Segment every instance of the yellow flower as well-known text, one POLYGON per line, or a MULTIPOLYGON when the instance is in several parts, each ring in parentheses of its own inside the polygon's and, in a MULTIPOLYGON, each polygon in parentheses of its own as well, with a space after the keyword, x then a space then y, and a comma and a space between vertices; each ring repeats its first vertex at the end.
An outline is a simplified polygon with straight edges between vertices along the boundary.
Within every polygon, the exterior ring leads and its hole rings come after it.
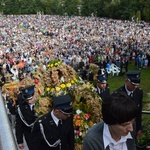
POLYGON ((74 78, 74 81, 77 82, 77 80, 78 79, 74 78))
POLYGON ((58 63, 55 63, 55 66, 58 66, 58 63))
POLYGON ((55 65, 52 64, 49 66, 53 67, 55 65))
POLYGON ((66 86, 65 84, 61 84, 60 87, 64 89, 66 86))
POLYGON ((46 91, 50 91, 50 88, 48 87, 47 86, 46 91))
POLYGON ((71 83, 74 84, 76 82, 73 80, 71 80, 71 83))
POLYGON ((71 87, 71 83, 67 83, 66 86, 67 87, 71 87))
POLYGON ((56 87, 56 91, 60 91, 62 89, 60 87, 56 87))
POLYGON ((50 64, 48 64, 48 67, 50 67, 50 64))
POLYGON ((56 89, 53 88, 51 88, 51 92, 52 92, 56 89))

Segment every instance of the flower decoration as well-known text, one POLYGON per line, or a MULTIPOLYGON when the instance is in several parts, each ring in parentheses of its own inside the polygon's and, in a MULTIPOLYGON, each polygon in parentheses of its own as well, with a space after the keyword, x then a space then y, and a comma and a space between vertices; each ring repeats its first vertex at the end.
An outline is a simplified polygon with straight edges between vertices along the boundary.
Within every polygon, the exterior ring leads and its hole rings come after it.
POLYGON ((77 79, 77 73, 75 71, 71 66, 64 64, 61 62, 57 60, 54 60, 47 65, 48 67, 45 73, 44 74, 44 78, 43 76, 45 83, 45 95, 54 96, 64 95, 65 94, 70 93, 74 90, 76 86, 79 82, 79 79, 77 79))
POLYGON ((75 131, 75 150, 82 150, 82 145, 84 137, 90 127, 91 127, 98 122, 101 121, 101 100, 97 93, 96 94, 96 90, 93 85, 88 82, 81 85, 78 85, 73 94, 75 98, 74 98, 75 100, 73 104, 74 110, 74 117, 73 119, 75 131))
POLYGON ((55 96, 64 95, 68 93, 70 93, 75 89, 77 84, 78 84, 78 80, 75 78, 70 81, 71 82, 66 83, 64 82, 60 83, 60 86, 56 86, 55 88, 55 86, 47 87, 45 89, 45 93, 46 95, 55 96))
POLYGON ((36 87, 38 88, 38 93, 40 90, 41 95, 38 98, 36 105, 36 111, 39 116, 43 115, 47 112, 52 108, 52 97, 62 95, 68 94, 66 93, 72 94, 72 93, 75 89, 79 83, 80 79, 77 76, 77 74, 71 66, 64 64, 61 62, 57 60, 53 60, 48 63, 47 68, 45 71, 41 70, 41 72, 38 68, 38 70, 33 76, 39 81, 37 85, 36 83, 36 87), (44 87, 44 91, 43 89, 44 87))
POLYGON ((47 70, 49 68, 57 67, 62 64, 62 62, 58 60, 53 60, 49 62, 47 66, 47 70))
POLYGON ((51 109, 53 104, 52 99, 53 96, 57 96, 69 93, 72 97, 73 101, 74 115, 73 119, 75 131, 75 150, 82 150, 82 147, 83 139, 89 128, 101 120, 101 100, 99 96, 97 95, 95 87, 91 84, 89 82, 85 83, 83 81, 80 77, 78 77, 76 72, 75 71, 71 66, 67 65, 55 60, 55 61, 50 62, 48 63, 46 71, 42 73, 42 77, 40 73, 40 77, 41 76, 43 81, 38 80, 43 83, 44 87, 44 92, 43 96, 39 98, 36 104, 37 109, 36 111, 40 116, 43 115, 51 109))
POLYGON ((82 144, 84 136, 85 136, 86 132, 90 127, 94 125, 94 123, 92 119, 92 117, 90 113, 86 113, 81 110, 77 109, 79 110, 76 110, 76 114, 74 116, 73 120, 75 128, 75 142, 81 144, 82 144), (79 112, 81 113, 78 113, 79 112))

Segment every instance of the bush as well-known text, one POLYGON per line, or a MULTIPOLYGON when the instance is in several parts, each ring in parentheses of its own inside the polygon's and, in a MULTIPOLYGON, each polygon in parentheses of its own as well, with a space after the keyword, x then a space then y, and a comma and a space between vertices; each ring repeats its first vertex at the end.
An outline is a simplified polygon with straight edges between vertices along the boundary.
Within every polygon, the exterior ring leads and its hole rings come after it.
POLYGON ((137 146, 139 149, 142 148, 142 150, 144 150, 144 147, 146 150, 146 147, 149 143, 150 145, 150 117, 149 116, 150 114, 143 114, 143 120, 142 124, 143 128, 143 133, 141 138, 139 140, 138 138, 137 145, 139 146, 137 146))

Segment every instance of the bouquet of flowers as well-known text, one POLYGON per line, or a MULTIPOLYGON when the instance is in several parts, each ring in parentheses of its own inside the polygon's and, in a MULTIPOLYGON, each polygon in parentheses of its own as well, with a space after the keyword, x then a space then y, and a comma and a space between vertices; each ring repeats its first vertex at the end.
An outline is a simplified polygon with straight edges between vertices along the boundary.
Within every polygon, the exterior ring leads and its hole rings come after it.
POLYGON ((90 127, 92 127, 92 126, 100 121, 101 121, 101 100, 99 96, 97 94, 95 89, 93 85, 88 82, 78 86, 74 92, 73 94, 75 98, 74 98, 75 100, 73 104, 74 110, 74 117, 73 119, 75 131, 75 150, 82 150, 82 146, 84 137, 90 127))
POLYGON ((75 143, 77 143, 82 144, 84 136, 85 136, 86 132, 90 127, 94 125, 91 114, 90 113, 86 113, 81 110, 77 109, 79 110, 76 110, 76 114, 74 116, 74 120, 73 118, 75 129, 75 143))

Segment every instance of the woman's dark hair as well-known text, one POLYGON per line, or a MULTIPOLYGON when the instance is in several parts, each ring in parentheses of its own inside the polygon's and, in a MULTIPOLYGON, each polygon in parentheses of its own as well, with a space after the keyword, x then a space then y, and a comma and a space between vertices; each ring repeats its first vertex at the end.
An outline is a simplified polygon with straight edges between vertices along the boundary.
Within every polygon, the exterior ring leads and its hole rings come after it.
POLYGON ((110 125, 119 124, 130 121, 131 120, 135 118, 136 118, 138 110, 137 104, 124 92, 116 92, 108 96, 103 100, 102 105, 102 110, 103 120, 106 124, 110 125))

